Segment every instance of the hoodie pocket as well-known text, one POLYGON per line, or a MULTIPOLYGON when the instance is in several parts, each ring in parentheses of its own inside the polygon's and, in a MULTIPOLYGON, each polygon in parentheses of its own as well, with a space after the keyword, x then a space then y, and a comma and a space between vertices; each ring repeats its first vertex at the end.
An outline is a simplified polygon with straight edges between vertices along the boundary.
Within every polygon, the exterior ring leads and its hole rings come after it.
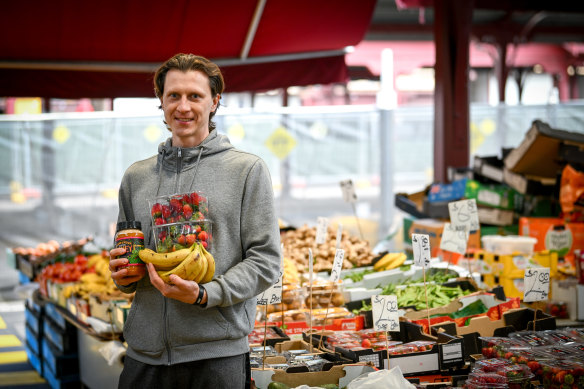
POLYGON ((228 339, 230 334, 230 324, 216 307, 208 309, 203 309, 199 307, 172 301, 169 305, 169 312, 173 312, 169 316, 169 340, 172 345, 177 347, 199 343, 228 339))
POLYGON ((130 347, 137 352, 145 354, 151 357, 160 357, 164 350, 164 342, 163 327, 164 323, 162 297, 158 291, 150 283, 146 276, 139 282, 133 302, 123 331, 124 337, 130 347), (146 283, 141 282, 146 280, 146 283))

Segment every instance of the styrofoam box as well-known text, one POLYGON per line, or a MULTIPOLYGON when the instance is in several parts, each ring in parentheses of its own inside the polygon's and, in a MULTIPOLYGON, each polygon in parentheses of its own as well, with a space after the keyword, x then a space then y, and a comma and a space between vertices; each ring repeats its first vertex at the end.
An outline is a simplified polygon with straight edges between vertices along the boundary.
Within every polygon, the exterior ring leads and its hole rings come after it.
POLYGON ((507 236, 493 235, 489 235, 481 237, 483 248, 485 251, 499 255, 511 255, 518 252, 522 254, 533 255, 534 247, 537 242, 537 239, 532 237, 512 235, 507 236))

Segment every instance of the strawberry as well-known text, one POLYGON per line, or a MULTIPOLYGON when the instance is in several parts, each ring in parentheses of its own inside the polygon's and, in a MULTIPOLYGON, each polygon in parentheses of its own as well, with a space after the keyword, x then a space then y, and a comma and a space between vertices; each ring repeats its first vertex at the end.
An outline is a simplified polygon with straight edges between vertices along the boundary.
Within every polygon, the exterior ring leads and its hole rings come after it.
POLYGON ((200 205, 199 204, 199 196, 196 192, 192 192, 190 195, 190 203, 196 206, 200 205))
POLYGON ((170 201, 170 208, 173 213, 178 213, 182 211, 182 204, 180 200, 176 198, 172 198, 170 201))
POLYGON ((159 217, 155 219, 155 225, 160 225, 165 224, 165 223, 164 219, 163 219, 159 217))
POLYGON ((196 225, 195 229, 194 227, 194 232, 198 234, 199 233, 200 233, 202 229, 200 225, 196 225))
POLYGON ((191 201, 190 195, 186 194, 182 196, 182 200, 183 204, 189 204, 191 201))
POLYGON ((187 235, 186 236, 186 242, 188 246, 192 245, 195 241, 196 239, 196 235, 194 234, 189 234, 187 235))
POLYGON ((204 248, 207 249, 208 247, 208 243, 206 241, 202 241, 201 243, 204 248))
POLYGON ((191 205, 189 204, 184 204, 182 208, 182 212, 185 218, 185 220, 190 220, 193 214, 193 209, 191 205))
POLYGON ((161 210, 162 216, 164 219, 168 219, 169 218, 171 214, 171 210, 169 206, 165 205, 162 205, 162 209, 161 210))
POLYGON ((198 235, 198 240, 201 241, 207 241, 209 237, 207 232, 205 231, 201 231, 198 235))
POLYGON ((362 340, 361 345, 364 348, 371 348, 372 345, 370 339, 366 338, 362 340))
POLYGON ((183 234, 182 234, 178 237, 177 241, 180 245, 184 246, 186 242, 186 236, 183 234))
POLYGON ((151 213, 152 217, 157 218, 161 216, 162 216, 162 206, 160 203, 156 203, 152 206, 151 213))

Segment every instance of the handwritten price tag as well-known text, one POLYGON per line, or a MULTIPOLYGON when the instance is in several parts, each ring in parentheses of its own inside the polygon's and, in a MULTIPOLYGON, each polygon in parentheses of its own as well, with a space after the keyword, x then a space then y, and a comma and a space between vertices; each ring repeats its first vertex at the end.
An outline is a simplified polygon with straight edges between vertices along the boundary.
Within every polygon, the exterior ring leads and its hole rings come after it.
POLYGON ((329 219, 325 217, 318 217, 317 219, 316 244, 321 244, 325 243, 328 234, 327 233, 328 231, 329 219))
POLYGON ((550 273, 550 268, 525 268, 524 283, 524 302, 530 302, 547 300, 549 295, 550 273))
POLYGON ((464 229, 457 229, 449 223, 445 223, 442 234, 442 237, 440 243, 440 248, 443 250, 463 254, 465 254, 468 240, 469 234, 468 230, 464 229))
POLYGON ((412 246, 413 250, 414 264, 425 268, 429 265, 431 258, 430 244, 429 235, 425 234, 412 234, 412 246))
POLYGON ((373 323, 375 331, 400 331, 397 298, 395 295, 375 295, 371 297, 373 323))
POLYGON ((353 203, 357 201, 357 198, 352 180, 348 179, 350 180, 344 180, 340 182, 341 190, 342 188, 343 200, 346 202, 353 203))
POLYGON ((468 231, 475 231, 479 229, 479 225, 478 210, 475 199, 467 199, 454 202, 450 202, 448 205, 451 224, 457 229, 465 229, 468 231))
POLYGON ((257 305, 280 304, 282 301, 282 292, 283 276, 283 272, 280 268, 279 276, 277 282, 257 297, 257 305))
POLYGON ((344 249, 336 249, 336 251, 332 269, 331 272, 331 276, 330 280, 333 282, 337 282, 340 278, 340 275, 341 271, 345 252, 344 249))

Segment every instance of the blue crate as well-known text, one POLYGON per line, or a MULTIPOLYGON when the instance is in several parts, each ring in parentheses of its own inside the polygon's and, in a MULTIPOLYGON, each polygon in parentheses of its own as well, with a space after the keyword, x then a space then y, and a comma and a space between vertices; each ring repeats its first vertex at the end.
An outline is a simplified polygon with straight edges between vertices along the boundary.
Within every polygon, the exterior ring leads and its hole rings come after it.
POLYGON ((77 389, 81 387, 81 383, 79 374, 72 375, 68 376, 56 377, 50 369, 44 369, 44 377, 52 389, 70 389, 74 388, 77 389))
POLYGON ((43 368, 42 359, 30 348, 28 342, 25 347, 25 349, 27 356, 29 364, 42 376, 43 376, 43 368))
POLYGON ((42 355, 43 357, 45 370, 50 369, 53 375, 58 378, 72 375, 79 374, 79 363, 78 354, 76 353, 65 354, 56 349, 47 339, 43 339, 42 344, 42 355))
POLYGON ((32 311, 27 308, 25 310, 25 322, 31 329, 34 333, 40 336, 42 336, 42 320, 39 315, 35 314, 36 313, 32 311))
POLYGON ((38 333, 37 335, 28 325, 25 325, 25 329, 26 343, 37 355, 41 355, 41 338, 38 333))
POLYGON ((43 324, 43 334, 44 338, 48 339, 60 352, 65 353, 77 353, 77 333, 76 328, 72 326, 67 330, 63 330, 56 325, 52 324, 52 320, 45 320, 43 324))
POLYGON ((47 303, 45 306, 45 312, 46 316, 50 318, 60 329, 65 330, 72 326, 59 311, 56 305, 52 303, 47 303))
POLYGON ((19 284, 24 285, 29 284, 31 281, 31 279, 25 274, 21 271, 18 271, 18 276, 19 284))

